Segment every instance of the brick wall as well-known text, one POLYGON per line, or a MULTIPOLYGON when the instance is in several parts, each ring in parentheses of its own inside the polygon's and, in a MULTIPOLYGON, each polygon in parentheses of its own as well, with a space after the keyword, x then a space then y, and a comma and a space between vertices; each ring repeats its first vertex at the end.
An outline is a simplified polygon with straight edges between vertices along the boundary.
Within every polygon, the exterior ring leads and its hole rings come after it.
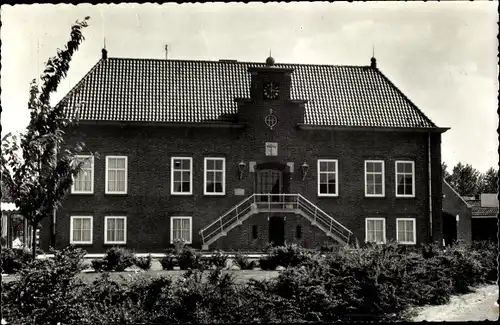
POLYGON ((468 207, 466 203, 457 193, 453 191, 451 187, 443 181, 442 184, 442 192, 444 196, 442 207, 442 211, 449 214, 454 217, 459 214, 459 221, 457 227, 457 239, 462 241, 466 243, 471 243, 472 238, 471 235, 471 222, 472 214, 471 207, 468 207))
MULTIPOLYGON (((400 217, 417 217, 417 242, 428 241, 428 197, 426 135, 418 133, 334 131, 330 130, 310 131, 290 127, 288 132, 266 130, 256 126, 243 129, 207 128, 192 128, 90 126, 80 125, 78 129, 68 133, 66 140, 70 143, 84 139, 88 149, 99 152, 100 158, 95 160, 94 195, 69 195, 58 212, 56 229, 57 247, 63 247, 69 243, 69 218, 71 214, 94 215, 94 243, 88 250, 97 253, 107 248, 103 243, 104 215, 128 215, 127 246, 138 251, 161 251, 170 241, 170 216, 185 215, 193 217, 193 246, 197 247, 201 245, 198 232, 228 209, 252 193, 255 185, 254 175, 248 172, 249 161, 254 161, 258 164, 268 161, 293 162, 295 166, 290 185, 290 193, 300 193, 354 232, 360 241, 364 240, 365 217, 386 217, 387 238, 395 237, 395 218, 400 217), (124 195, 104 195, 105 155, 128 155, 128 193, 124 195), (226 158, 226 195, 222 197, 203 197, 203 158, 207 156, 221 156, 226 158), (193 156, 193 170, 194 190, 191 196, 170 196, 170 160, 172 156, 193 156), (338 158, 339 184, 339 197, 321 198, 317 196, 317 169, 316 160, 322 158, 338 158), (385 163, 385 198, 364 198, 364 159, 383 159, 385 163), (415 198, 395 198, 395 160, 414 159, 416 176, 415 198), (270 140, 279 142, 278 156, 266 160, 263 143, 270 140), (300 165, 305 161, 311 166, 306 179, 302 181, 300 165), (243 178, 239 179, 238 164, 241 160, 247 163, 243 178), (234 196, 234 188, 245 189, 245 196, 234 196)), ((231 231, 225 239, 229 245, 244 244, 241 240, 250 236, 242 228, 231 231)), ((254 216, 244 224, 250 225, 259 217, 260 233, 265 234, 267 218, 254 216)), ((259 246, 263 242, 251 240, 247 243, 250 248, 259 246)), ((304 239, 311 225, 304 224, 304 239)), ((434 193, 440 192, 440 186, 434 186, 434 193)), ((47 244, 47 239, 42 239, 43 246, 47 244)), ((440 201, 433 200, 436 208, 440 201)), ((291 223, 292 216, 286 222, 291 223)))

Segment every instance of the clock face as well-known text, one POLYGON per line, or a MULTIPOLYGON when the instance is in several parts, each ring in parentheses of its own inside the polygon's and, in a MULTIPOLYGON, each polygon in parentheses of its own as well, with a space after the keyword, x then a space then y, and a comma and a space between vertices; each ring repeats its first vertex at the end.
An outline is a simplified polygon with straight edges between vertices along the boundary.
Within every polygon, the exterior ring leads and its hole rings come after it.
POLYGON ((263 90, 264 98, 267 99, 277 99, 279 96, 279 84, 277 83, 272 82, 268 82, 264 84, 263 90))

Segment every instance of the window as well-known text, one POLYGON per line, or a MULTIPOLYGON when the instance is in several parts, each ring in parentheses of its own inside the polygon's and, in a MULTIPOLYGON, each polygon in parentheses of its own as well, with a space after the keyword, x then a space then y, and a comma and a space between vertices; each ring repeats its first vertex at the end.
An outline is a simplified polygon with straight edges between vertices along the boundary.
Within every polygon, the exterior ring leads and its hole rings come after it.
POLYGON ((257 239, 258 237, 258 229, 257 225, 253 225, 252 228, 252 237, 253 239, 257 239))
POLYGON ((171 157, 171 194, 180 195, 188 195, 192 194, 192 158, 186 157, 171 157))
POLYGON ((396 223, 397 241, 402 244, 416 244, 416 222, 415 218, 397 218, 396 223))
POLYGON ((385 226, 385 218, 368 218, 367 217, 365 226, 366 234, 366 242, 385 243, 386 239, 385 226))
POLYGON ((225 158, 204 158, 204 195, 225 195, 225 158))
POLYGON ((92 244, 93 216, 72 216, 70 226, 70 244, 92 244))
POLYGON ((93 194, 93 183, 94 157, 90 155, 85 156, 81 155, 82 156, 75 156, 76 162, 83 162, 81 169, 77 176, 73 177, 73 183, 71 189, 71 193, 76 194, 93 194))
POLYGON ((296 237, 297 239, 301 239, 302 237, 302 227, 299 225, 297 225, 296 228, 296 237))
POLYGON ((415 188, 414 177, 414 161, 396 161, 396 197, 414 197, 415 193, 414 186, 415 188))
POLYGON ((365 196, 372 197, 383 197, 385 194, 384 168, 384 161, 366 160, 365 163, 365 196))
POLYGON ((127 194, 127 156, 106 156, 106 187, 105 194, 127 194))
POLYGON ((188 245, 192 243, 192 217, 171 217, 171 244, 176 239, 181 239, 181 238, 185 240, 188 245))
POLYGON ((105 216, 105 235, 104 244, 126 244, 126 217, 120 216, 105 216))
POLYGON ((318 162, 318 196, 338 196, 338 181, 337 160, 333 160, 319 159, 318 162))

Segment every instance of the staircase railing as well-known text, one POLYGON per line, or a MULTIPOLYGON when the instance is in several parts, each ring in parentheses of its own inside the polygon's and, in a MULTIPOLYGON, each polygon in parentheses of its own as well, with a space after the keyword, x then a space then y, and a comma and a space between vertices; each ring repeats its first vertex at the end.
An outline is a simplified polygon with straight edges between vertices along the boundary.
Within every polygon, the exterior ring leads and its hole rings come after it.
POLYGON ((230 209, 220 217, 209 225, 200 231, 203 244, 211 243, 214 238, 225 233, 233 228, 252 214, 263 212, 277 212, 300 213, 304 215, 324 231, 338 238, 348 244, 352 237, 352 232, 329 215, 300 194, 253 194, 242 201, 230 209))

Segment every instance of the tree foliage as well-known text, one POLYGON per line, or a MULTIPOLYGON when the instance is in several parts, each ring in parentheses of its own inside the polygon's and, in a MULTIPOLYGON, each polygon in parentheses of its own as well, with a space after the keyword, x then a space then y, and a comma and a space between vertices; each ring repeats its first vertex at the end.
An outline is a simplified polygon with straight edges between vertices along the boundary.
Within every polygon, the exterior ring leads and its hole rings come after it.
POLYGON ((52 108, 50 104, 50 97, 57 89, 62 79, 66 77, 73 54, 77 51, 84 38, 81 30, 88 26, 88 16, 82 21, 77 21, 71 28, 70 38, 63 50, 57 49, 57 55, 49 59, 41 76, 41 85, 37 84, 35 80, 31 81, 28 105, 30 113, 30 121, 25 131, 3 138, 1 163, 2 173, 2 185, 7 188, 10 196, 21 213, 33 228, 33 258, 35 254, 35 233, 41 221, 52 213, 61 203, 72 184, 72 179, 80 171, 82 162, 78 162, 74 155, 83 150, 83 144, 78 144, 72 149, 61 150, 63 142, 63 129, 74 122, 67 119, 64 114, 66 103, 62 102, 52 108))
POLYGON ((485 173, 480 172, 469 164, 465 165, 460 162, 454 166, 451 175, 447 170, 447 165, 443 161, 442 165, 443 177, 461 196, 475 196, 484 193, 498 193, 498 170, 492 167, 485 173))

